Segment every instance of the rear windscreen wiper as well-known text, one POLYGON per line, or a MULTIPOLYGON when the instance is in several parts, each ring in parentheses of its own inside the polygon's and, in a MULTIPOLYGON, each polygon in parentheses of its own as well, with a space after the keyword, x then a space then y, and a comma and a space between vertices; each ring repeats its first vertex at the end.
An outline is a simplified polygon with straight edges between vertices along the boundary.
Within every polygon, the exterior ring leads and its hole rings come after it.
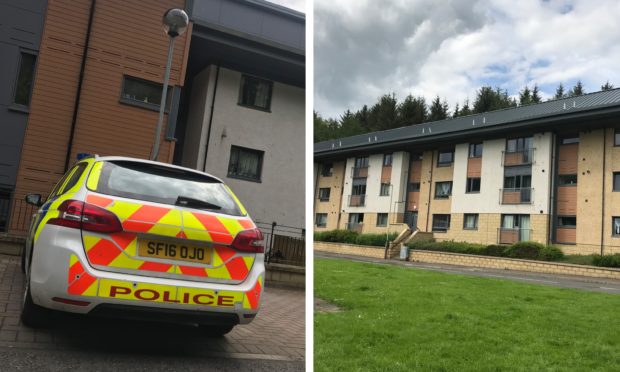
POLYGON ((177 201, 176 199, 175 205, 194 208, 203 209, 220 210, 222 207, 218 205, 205 201, 184 196, 178 196, 177 201))

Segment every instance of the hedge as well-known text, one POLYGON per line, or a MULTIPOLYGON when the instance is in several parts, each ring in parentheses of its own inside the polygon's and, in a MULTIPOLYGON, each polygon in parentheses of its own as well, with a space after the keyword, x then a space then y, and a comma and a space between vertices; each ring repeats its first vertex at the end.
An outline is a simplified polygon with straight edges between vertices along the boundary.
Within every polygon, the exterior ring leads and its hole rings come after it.
MULTIPOLYGON (((386 234, 362 234, 347 230, 330 230, 332 231, 318 232, 314 232, 314 240, 317 241, 332 242, 352 244, 368 246, 377 246, 384 247, 386 242, 386 234)), ((390 242, 397 237, 398 233, 389 233, 387 238, 390 242)))
POLYGON ((620 268, 620 254, 615 254, 611 255, 595 256, 593 258, 593 264, 596 266, 605 267, 620 268))
POLYGON ((490 256, 549 261, 557 261, 564 257, 563 253, 558 247, 545 245, 531 241, 519 242, 509 246, 493 245, 485 245, 472 243, 448 241, 438 242, 431 240, 425 241, 413 241, 408 244, 409 249, 449 252, 453 253, 470 254, 490 256))

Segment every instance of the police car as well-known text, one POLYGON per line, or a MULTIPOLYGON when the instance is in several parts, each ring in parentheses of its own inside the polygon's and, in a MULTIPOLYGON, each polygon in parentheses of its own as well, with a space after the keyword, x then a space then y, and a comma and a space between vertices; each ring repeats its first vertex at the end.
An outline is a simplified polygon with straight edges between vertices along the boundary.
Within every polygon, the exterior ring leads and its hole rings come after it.
POLYGON ((110 317, 186 323, 201 326, 212 335, 224 335, 236 325, 252 322, 258 311, 265 276, 263 235, 229 187, 216 177, 190 169, 162 163, 123 157, 91 157, 78 161, 57 183, 44 202, 39 194, 28 194, 25 201, 39 207, 33 218, 22 257, 22 267, 27 276, 21 318, 26 326, 44 326, 49 320, 49 309, 110 317))

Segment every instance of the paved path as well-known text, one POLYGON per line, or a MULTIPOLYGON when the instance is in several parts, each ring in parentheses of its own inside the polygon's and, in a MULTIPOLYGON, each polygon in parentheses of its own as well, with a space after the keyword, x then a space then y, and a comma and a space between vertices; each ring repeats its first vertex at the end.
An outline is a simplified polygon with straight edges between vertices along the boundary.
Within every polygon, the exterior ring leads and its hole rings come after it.
POLYGON ((223 338, 217 339, 208 338, 196 328, 190 327, 91 318, 62 313, 54 314, 54 324, 49 329, 35 330, 23 326, 19 320, 24 279, 19 267, 19 257, 0 255, 0 371, 5 367, 14 370, 64 370, 74 367, 78 370, 146 370, 150 371, 189 370, 304 370, 305 349, 305 295, 303 291, 267 287, 264 293, 262 308, 257 317, 250 325, 236 327, 232 332, 223 338))
POLYGON ((436 271, 475 276, 513 280, 535 284, 545 285, 616 294, 620 294, 620 281, 611 279, 548 274, 506 270, 457 266, 441 264, 422 263, 405 261, 376 259, 358 256, 344 255, 335 254, 326 252, 314 251, 315 258, 325 258, 344 259, 356 261, 415 268, 436 271))

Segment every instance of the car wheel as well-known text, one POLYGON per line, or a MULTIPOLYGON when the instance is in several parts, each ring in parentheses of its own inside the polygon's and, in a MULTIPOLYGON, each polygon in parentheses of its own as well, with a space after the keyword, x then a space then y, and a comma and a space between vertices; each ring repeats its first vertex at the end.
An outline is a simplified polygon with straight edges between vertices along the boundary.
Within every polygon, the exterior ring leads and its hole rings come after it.
POLYGON ((21 270, 25 275, 25 245, 22 250, 21 259, 21 270))
POLYGON ((33 302, 30 289, 30 272, 27 273, 26 279, 21 317, 21 321, 25 326, 33 328, 40 328, 48 325, 48 323, 50 312, 49 310, 38 305, 33 302))
POLYGON ((208 326, 206 325, 201 327, 204 331, 205 334, 210 337, 222 337, 228 333, 232 331, 232 330, 235 326, 234 325, 224 326, 208 326))

